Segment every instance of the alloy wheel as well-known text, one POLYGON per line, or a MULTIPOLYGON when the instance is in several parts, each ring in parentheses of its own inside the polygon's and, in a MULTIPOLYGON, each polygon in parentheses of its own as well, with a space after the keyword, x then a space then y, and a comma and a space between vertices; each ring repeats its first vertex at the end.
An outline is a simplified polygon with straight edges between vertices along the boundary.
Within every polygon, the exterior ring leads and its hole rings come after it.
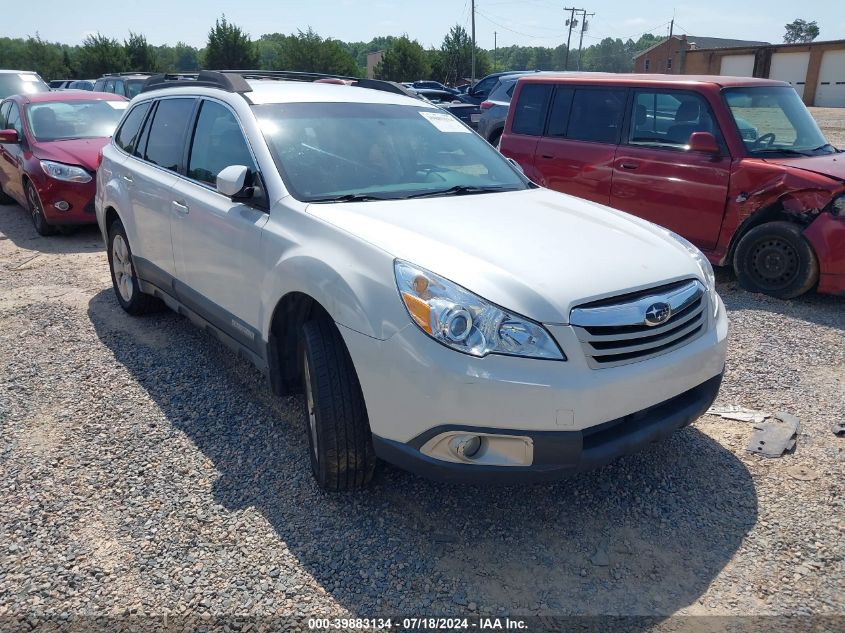
POLYGON ((128 247, 122 235, 118 234, 114 236, 112 243, 112 266, 116 285, 122 299, 127 303, 131 301, 133 293, 133 289, 132 270, 128 247))
POLYGON ((309 427, 312 443, 312 449, 316 459, 319 459, 317 430, 315 409, 313 393, 311 381, 310 367, 307 355, 305 355, 303 371, 304 372, 306 399, 309 427))

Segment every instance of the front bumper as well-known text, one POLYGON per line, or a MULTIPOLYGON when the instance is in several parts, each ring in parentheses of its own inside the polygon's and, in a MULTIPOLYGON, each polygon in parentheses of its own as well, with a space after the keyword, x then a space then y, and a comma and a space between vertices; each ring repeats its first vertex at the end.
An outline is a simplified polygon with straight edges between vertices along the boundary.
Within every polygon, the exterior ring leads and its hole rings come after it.
POLYGON ((37 189, 44 212, 44 216, 50 224, 59 225, 75 225, 96 223, 96 217, 94 203, 94 198, 96 191, 96 180, 86 183, 61 182, 50 178, 46 178, 37 184, 37 189), (65 201, 70 207, 65 211, 61 211, 54 206, 60 201, 65 201))
MULTIPOLYGON (((713 401, 725 363, 728 324, 725 309, 720 300, 717 316, 712 317, 704 334, 676 350, 639 362, 592 370, 572 327, 564 325, 547 326, 569 360, 554 361, 492 355, 478 359, 438 344, 411 323, 387 340, 379 340, 340 326, 362 387, 371 428, 381 458, 411 470, 427 469, 431 460, 417 450, 426 440, 444 429, 474 429, 478 432, 535 437, 538 452, 527 471, 545 473, 549 478, 623 454, 689 423, 713 401), (608 421, 641 420, 645 411, 648 420, 634 436, 603 442, 604 448, 584 454, 588 436, 616 425, 608 421), (545 454, 541 444, 561 459, 558 464, 537 461, 545 454)), ((468 468, 455 469, 454 464, 432 460, 463 478, 468 468)), ((517 466, 503 466, 502 477, 518 476, 517 466)))
POLYGON ((565 477, 576 472, 602 466, 621 456, 637 452, 649 444, 665 438, 675 431, 686 426, 703 414, 716 398, 722 378, 722 373, 669 400, 635 413, 580 431, 531 432, 473 427, 448 426, 433 428, 407 443, 372 436, 377 457, 421 476, 444 481, 499 483, 523 483, 549 481, 565 477), (534 460, 530 466, 493 466, 448 462, 425 455, 420 450, 431 438, 448 431, 488 432, 528 436, 534 444, 534 460))
POLYGON ((818 259, 820 270, 820 275, 817 292, 825 294, 845 295, 845 217, 834 217, 830 212, 822 212, 803 233, 811 244, 818 259))

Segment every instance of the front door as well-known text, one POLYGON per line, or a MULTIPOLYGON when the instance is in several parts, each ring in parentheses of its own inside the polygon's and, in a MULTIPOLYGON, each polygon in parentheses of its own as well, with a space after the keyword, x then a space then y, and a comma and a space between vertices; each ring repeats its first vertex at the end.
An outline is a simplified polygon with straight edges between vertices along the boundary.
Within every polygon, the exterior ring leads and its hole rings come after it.
POLYGON ((18 200, 21 204, 25 204, 25 200, 22 182, 22 171, 23 167, 25 138, 20 110, 18 104, 13 101, 7 101, 0 111, 5 115, 3 129, 14 129, 18 134, 18 143, 0 144, 0 185, 6 194, 18 200))
POLYGON ((720 130, 708 103, 701 95, 686 91, 639 90, 634 93, 627 137, 616 152, 612 185, 611 206, 638 216, 675 231, 703 249, 713 249, 717 242, 725 208, 731 168, 731 161, 720 130), (721 148, 719 154, 692 152, 687 147, 692 132, 709 132, 715 136, 721 148))
POLYGON ((203 100, 194 126, 186 173, 188 179, 180 179, 173 190, 171 220, 176 268, 176 292, 181 301, 248 348, 260 353, 261 336, 258 330, 262 274, 259 259, 261 232, 269 217, 266 209, 230 198, 217 192, 215 187, 217 174, 230 165, 244 165, 257 178, 258 171, 255 159, 234 112, 222 103, 211 100, 203 100))
POLYGON ((546 132, 537 145, 534 166, 540 179, 539 184, 549 188, 606 205, 610 203, 613 162, 620 136, 627 94, 626 89, 610 88, 576 87, 561 85, 556 88, 549 115, 546 132))

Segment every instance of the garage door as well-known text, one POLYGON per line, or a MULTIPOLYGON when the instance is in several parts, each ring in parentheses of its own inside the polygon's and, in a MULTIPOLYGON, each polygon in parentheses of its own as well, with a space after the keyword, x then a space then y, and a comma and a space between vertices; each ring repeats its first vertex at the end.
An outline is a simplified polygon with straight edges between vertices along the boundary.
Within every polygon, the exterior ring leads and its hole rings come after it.
POLYGON ((805 83, 810 57, 810 51, 805 52, 783 53, 776 53, 772 55, 769 78, 790 83, 801 97, 803 95, 805 83))
POLYGON ((749 77, 753 76, 754 64, 754 54, 748 55, 728 55, 722 57, 721 62, 720 74, 730 76, 749 77))
POLYGON ((815 105, 830 107, 845 107, 845 50, 826 51, 822 58, 815 100, 815 105))

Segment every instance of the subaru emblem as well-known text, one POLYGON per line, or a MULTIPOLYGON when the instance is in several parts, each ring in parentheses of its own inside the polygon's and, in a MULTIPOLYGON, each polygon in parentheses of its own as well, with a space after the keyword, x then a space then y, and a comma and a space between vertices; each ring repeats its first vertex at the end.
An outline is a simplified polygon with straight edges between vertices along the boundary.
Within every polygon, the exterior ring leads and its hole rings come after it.
POLYGON ((670 305, 664 302, 651 304, 646 310, 644 323, 648 326, 658 326, 668 321, 672 314, 672 310, 670 305))

